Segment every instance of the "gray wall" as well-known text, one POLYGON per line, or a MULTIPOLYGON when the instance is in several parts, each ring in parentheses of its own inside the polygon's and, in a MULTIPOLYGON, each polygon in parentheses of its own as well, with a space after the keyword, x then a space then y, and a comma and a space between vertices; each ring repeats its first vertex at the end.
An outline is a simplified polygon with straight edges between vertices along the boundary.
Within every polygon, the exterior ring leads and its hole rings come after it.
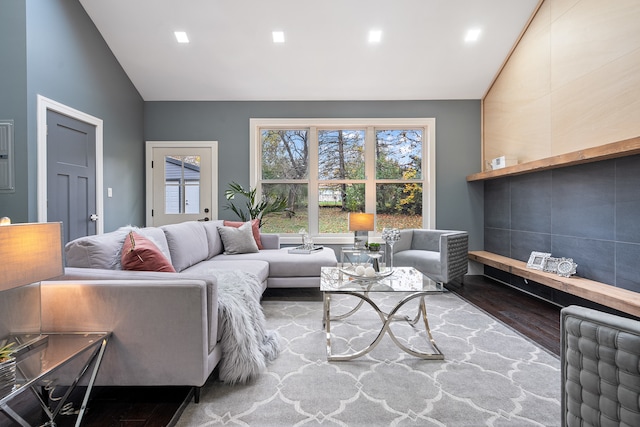
MULTIPOLYGON (((485 250, 527 262, 531 251, 547 252, 557 257, 573 258, 578 265, 576 275, 627 289, 640 292, 640 213, 640 155, 487 181, 485 185, 485 250)), ((512 277, 488 268, 491 275, 518 287, 525 288, 520 278, 512 277)), ((556 296, 544 295, 548 299, 554 300, 556 296)))
POLYGON ((15 174, 17 189, 14 193, 0 193, 0 217, 5 216, 26 220, 27 198, 27 155, 25 143, 27 136, 27 101, 26 96, 27 84, 26 69, 27 65, 26 56, 26 8, 23 0, 0 0, 0 63, 0 119, 14 119, 15 159, 16 170, 15 174))
POLYGON ((463 100, 458 101, 396 101, 276 102, 146 102, 145 107, 145 139, 158 141, 169 140, 216 140, 219 144, 219 218, 232 219, 231 213, 223 209, 225 204, 224 191, 232 180, 245 185, 249 185, 249 118, 321 118, 436 117, 436 227, 441 228, 461 229, 470 231, 471 248, 482 249, 483 234, 482 185, 467 185, 466 176, 478 171, 480 166, 480 100, 463 100))
POLYGON ((144 174, 143 101, 78 1, 74 0, 0 0, 0 53, 9 53, 10 61, 2 61, 3 72, 0 86, 3 95, 0 99, 0 118, 15 120, 16 178, 16 193, 8 195, 0 195, 0 216, 11 216, 14 222, 37 221, 36 99, 38 94, 102 119, 104 123, 104 187, 113 187, 114 197, 105 199, 105 230, 109 231, 123 224, 142 222, 144 217, 144 174), (10 73, 5 74, 5 65, 10 73))

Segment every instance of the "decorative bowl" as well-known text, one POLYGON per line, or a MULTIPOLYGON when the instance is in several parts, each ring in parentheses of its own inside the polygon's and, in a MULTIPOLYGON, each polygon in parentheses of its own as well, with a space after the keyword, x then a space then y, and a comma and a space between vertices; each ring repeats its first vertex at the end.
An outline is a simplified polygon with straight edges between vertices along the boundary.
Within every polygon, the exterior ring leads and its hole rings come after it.
POLYGON ((352 269, 340 268, 338 270, 354 279, 359 280, 379 280, 383 278, 387 277, 393 274, 393 270, 391 269, 387 270, 383 272, 376 272, 374 276, 359 275, 352 269))

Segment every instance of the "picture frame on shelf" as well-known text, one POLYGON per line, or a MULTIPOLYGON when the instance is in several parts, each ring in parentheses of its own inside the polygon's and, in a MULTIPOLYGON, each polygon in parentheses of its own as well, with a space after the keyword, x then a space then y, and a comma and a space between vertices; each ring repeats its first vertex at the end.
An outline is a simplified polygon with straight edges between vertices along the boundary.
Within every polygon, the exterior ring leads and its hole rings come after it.
POLYGON ((563 258, 554 257, 550 256, 545 259, 543 270, 543 271, 551 273, 557 273, 557 268, 559 263, 562 259, 563 258))
POLYGON ((569 277, 576 274, 577 265, 572 258, 561 258, 557 266, 557 271, 556 271, 559 276, 565 277, 569 277))
POLYGON ((535 251, 532 251, 529 259, 527 263, 527 268, 538 270, 543 270, 545 266, 546 259, 550 257, 552 253, 547 253, 535 251))

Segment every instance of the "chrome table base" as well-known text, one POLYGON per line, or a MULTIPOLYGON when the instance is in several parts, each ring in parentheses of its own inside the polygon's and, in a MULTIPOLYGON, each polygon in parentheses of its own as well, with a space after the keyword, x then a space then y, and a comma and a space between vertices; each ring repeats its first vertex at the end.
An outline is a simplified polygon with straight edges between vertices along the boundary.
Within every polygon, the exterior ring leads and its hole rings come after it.
POLYGON ((329 361, 346 361, 355 359, 365 355, 374 349, 387 333, 397 346, 410 355, 423 359, 432 360, 444 360, 444 355, 437 346, 433 337, 429 326, 425 304, 425 297, 429 292, 418 291, 411 293, 400 300, 389 313, 385 313, 376 303, 369 298, 369 292, 348 291, 334 292, 324 291, 323 325, 326 333, 327 357, 329 361), (351 316, 359 310, 365 302, 373 308, 382 321, 382 327, 374 340, 362 350, 347 354, 333 355, 331 344, 331 321, 342 320, 351 316), (433 348, 434 352, 428 353, 416 350, 408 347, 398 340, 390 327, 392 321, 407 321, 415 328, 418 324, 421 318, 430 343, 433 348), (331 298, 333 294, 352 295, 360 300, 354 308, 343 315, 331 316, 331 298), (417 315, 412 319, 407 316, 401 316, 396 314, 405 304, 417 298, 420 298, 417 315))

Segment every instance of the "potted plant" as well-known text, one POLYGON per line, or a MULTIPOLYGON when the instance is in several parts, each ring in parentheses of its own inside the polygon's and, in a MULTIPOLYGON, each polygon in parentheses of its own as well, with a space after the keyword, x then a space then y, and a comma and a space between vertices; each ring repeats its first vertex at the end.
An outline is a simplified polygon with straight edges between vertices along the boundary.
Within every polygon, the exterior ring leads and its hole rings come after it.
POLYGON ((12 356, 14 351, 12 347, 15 343, 13 342, 0 347, 0 397, 3 397, 11 392, 16 382, 16 362, 14 357, 12 356))
POLYGON ((379 252, 380 250, 381 244, 379 243, 369 243, 368 242, 367 247, 370 252, 379 252))
POLYGON ((224 209, 230 209, 244 222, 255 219, 259 219, 259 226, 262 226, 262 220, 263 216, 272 213, 290 211, 287 206, 288 202, 286 197, 277 196, 273 197, 267 196, 258 201, 256 200, 257 188, 247 190, 241 185, 233 181, 225 192, 225 197, 229 202, 224 209), (241 196, 245 198, 244 205, 240 205, 236 206, 233 202, 236 196, 241 196))

